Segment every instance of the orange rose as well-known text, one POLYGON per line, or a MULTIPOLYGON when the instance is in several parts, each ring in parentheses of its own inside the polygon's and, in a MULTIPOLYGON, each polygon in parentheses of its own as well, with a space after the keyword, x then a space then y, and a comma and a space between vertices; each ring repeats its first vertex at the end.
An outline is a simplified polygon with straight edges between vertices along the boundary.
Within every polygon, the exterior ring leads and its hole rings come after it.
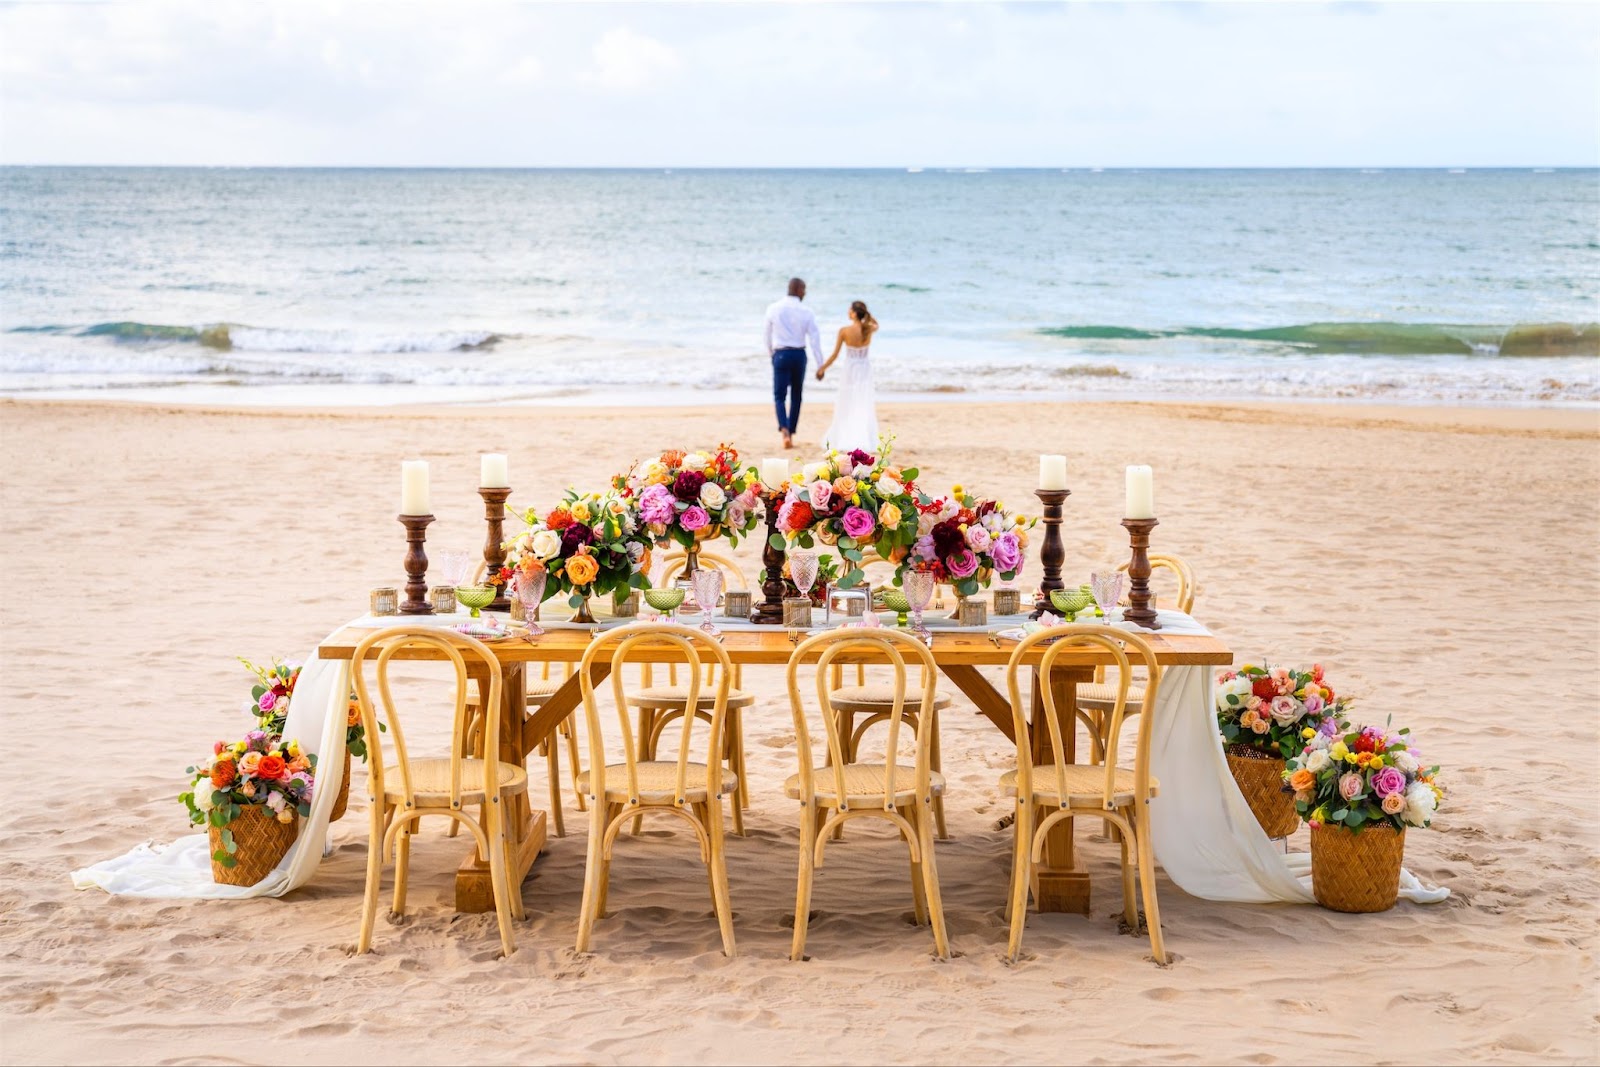
POLYGON ((275 754, 263 755, 256 769, 255 777, 267 780, 281 780, 287 777, 288 773, 287 763, 282 757, 275 754))
POLYGON ((1290 787, 1298 793, 1309 793, 1314 789, 1316 782, 1315 774, 1304 768, 1299 768, 1292 773, 1288 779, 1290 787))
POLYGON ((233 784, 237 776, 237 767, 233 760, 220 760, 213 765, 210 776, 212 784, 215 789, 225 789, 233 784))
POLYGON ((591 556, 584 554, 577 554, 566 561, 565 569, 567 578, 575 586, 585 586, 594 581, 598 574, 599 567, 597 563, 591 556))
POLYGON ((840 496, 850 498, 856 491, 857 486, 854 478, 849 476, 840 476, 833 481, 832 486, 834 492, 840 496))
POLYGON ((347 727, 358 725, 360 722, 360 706, 358 700, 352 700, 348 702, 347 713, 347 727))

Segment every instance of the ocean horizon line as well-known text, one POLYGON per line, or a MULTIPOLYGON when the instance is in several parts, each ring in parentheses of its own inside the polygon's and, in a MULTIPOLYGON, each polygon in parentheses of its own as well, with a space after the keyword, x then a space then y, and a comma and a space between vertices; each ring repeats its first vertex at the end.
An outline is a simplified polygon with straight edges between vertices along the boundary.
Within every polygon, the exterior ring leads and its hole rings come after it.
POLYGON ((813 165, 552 164, 446 164, 412 163, 380 164, 342 163, 295 164, 227 163, 150 164, 144 163, 20 163, 0 161, 0 170, 279 171, 365 171, 619 173, 874 173, 895 174, 918 173, 977 175, 987 173, 1274 173, 1295 172, 1318 173, 1390 173, 1561 172, 1600 171, 1600 161, 1568 164, 1539 162, 1472 165, 1468 163, 1409 164, 1362 163, 1352 164, 1112 165, 1084 164, 1042 164, 1028 165, 935 163, 863 166, 813 165))

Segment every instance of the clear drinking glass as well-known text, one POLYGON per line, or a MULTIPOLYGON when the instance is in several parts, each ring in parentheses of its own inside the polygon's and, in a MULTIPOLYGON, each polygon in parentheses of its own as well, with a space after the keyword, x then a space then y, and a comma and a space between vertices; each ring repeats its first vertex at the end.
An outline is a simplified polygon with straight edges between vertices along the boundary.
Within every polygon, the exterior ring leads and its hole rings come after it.
POLYGON ((439 554, 436 567, 443 584, 458 587, 469 582, 474 561, 474 553, 456 550, 448 550, 439 554))
POLYGON ((536 620, 536 615, 543 598, 547 577, 543 570, 533 575, 519 570, 513 578, 516 594, 524 609, 524 619, 528 629, 527 637, 530 642, 545 633, 536 620))
POLYGON ((715 635, 721 632, 713 622, 713 613, 722 590, 723 582, 723 573, 712 567, 701 567, 695 571, 692 581, 695 604, 702 613, 703 619, 700 629, 709 635, 715 635))
POLYGON ((937 583, 934 574, 928 571, 912 570, 905 573, 903 579, 903 587, 907 603, 912 613, 912 623, 910 630, 922 640, 931 644, 932 634, 923 624, 923 612, 928 606, 933 596, 937 583))
POLYGON ((791 576, 800 596, 809 598, 811 590, 817 579, 819 568, 819 554, 813 549, 796 548, 789 551, 789 560, 791 576))
POLYGON ((1123 571, 1093 572, 1090 584, 1093 598, 1103 617, 1109 618, 1110 611, 1114 609, 1126 591, 1127 575, 1123 571))

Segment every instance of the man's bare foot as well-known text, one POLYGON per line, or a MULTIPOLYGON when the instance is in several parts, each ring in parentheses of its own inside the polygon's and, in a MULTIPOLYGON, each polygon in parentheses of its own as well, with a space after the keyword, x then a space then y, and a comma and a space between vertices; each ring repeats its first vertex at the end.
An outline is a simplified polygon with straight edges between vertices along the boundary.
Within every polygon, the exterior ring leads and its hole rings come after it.
POLYGON ((783 448, 788 449, 793 448, 793 439, 792 434, 787 430, 782 431, 783 443, 783 448))

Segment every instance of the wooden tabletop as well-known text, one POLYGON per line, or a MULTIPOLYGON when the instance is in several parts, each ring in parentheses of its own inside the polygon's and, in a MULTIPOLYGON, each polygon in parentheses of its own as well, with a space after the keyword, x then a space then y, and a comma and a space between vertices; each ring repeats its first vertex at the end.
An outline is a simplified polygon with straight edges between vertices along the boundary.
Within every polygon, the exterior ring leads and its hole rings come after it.
MULTIPOLYGON (((593 637, 589 630, 550 630, 531 643, 519 637, 490 645, 502 663, 580 661, 593 637)), ((806 633, 775 627, 765 631, 729 630, 722 634, 722 646, 734 664, 784 665, 806 633)), ((1017 642, 976 632, 936 633, 930 650, 940 665, 1005 665, 1017 642)), ((1167 635, 1157 631, 1140 631, 1164 666, 1194 665, 1229 666, 1234 653, 1215 636, 1167 635)), ((351 659, 358 644, 373 632, 372 627, 345 627, 330 636, 319 645, 319 654, 326 659, 351 659)), ((1062 667, 1111 665, 1111 657, 1103 650, 1087 647, 1064 651, 1057 661, 1062 667)), ((682 653, 663 646, 660 661, 681 660, 682 653)), ((420 649, 408 653, 414 658, 435 658, 433 653, 420 649)), ((1041 658, 1045 648, 1036 646, 1029 658, 1041 658)), ((641 649, 638 659, 652 659, 647 649, 641 649)))

